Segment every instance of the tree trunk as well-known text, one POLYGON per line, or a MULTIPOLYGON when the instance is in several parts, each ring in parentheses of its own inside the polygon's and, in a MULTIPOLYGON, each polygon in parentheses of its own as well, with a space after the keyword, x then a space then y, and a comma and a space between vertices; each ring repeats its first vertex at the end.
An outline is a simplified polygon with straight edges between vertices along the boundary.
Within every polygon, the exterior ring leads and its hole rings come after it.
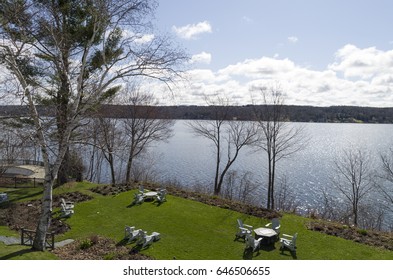
POLYGON ((57 180, 58 185, 62 185, 68 182, 70 168, 69 164, 70 154, 68 147, 67 149, 64 158, 64 159, 59 169, 57 180))
POLYGON ((42 201, 41 213, 39 221, 36 228, 36 234, 33 243, 33 249, 41 251, 45 251, 46 247, 46 234, 49 230, 51 224, 52 208, 52 195, 53 181, 50 174, 46 174, 44 184, 44 191, 42 201))
POLYGON ((274 195, 275 179, 275 166, 276 162, 274 157, 272 164, 272 168, 271 173, 272 171, 271 180, 271 185, 270 196, 271 194, 270 204, 271 208, 270 209, 274 210, 275 208, 274 195))
POLYGON ((130 149, 129 156, 126 169, 126 176, 125 180, 126 184, 131 184, 131 175, 133 162, 134 154, 134 147, 133 143, 131 143, 131 147, 130 149))
MULTIPOLYGON (((219 195, 220 193, 220 187, 218 184, 219 178, 220 160, 220 137, 218 133, 218 135, 217 150, 216 161, 216 165, 214 187, 214 195, 219 195)), ((221 132, 217 132, 219 133, 221 132)))
POLYGON ((268 155, 268 184, 267 201, 267 209, 271 209, 271 193, 272 175, 272 166, 271 157, 269 153, 268 155))
POLYGON ((114 165, 114 161, 112 153, 110 151, 108 161, 110 166, 111 174, 112 185, 114 186, 116 185, 115 170, 114 165))

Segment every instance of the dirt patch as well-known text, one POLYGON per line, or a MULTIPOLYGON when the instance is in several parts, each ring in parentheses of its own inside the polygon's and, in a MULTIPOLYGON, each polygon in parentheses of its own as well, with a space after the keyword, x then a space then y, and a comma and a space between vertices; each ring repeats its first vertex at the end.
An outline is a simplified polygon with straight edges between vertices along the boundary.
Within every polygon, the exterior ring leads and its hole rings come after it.
MULTIPOLYGON (((33 230, 36 228, 41 211, 41 207, 42 203, 41 200, 35 200, 26 202, 18 203, 12 203, 6 208, 0 209, 0 225, 7 225, 10 229, 19 231, 23 228, 33 230)), ((53 197, 53 207, 60 207, 61 199, 62 197, 67 201, 71 201, 76 203, 92 199, 92 197, 79 192, 74 192, 72 193, 65 193, 61 195, 57 195, 53 197)), ((54 217, 51 223, 50 232, 54 232, 56 234, 61 234, 65 232, 71 228, 67 225, 64 219, 54 217)))
POLYGON ((99 236, 92 236, 92 237, 82 240, 77 241, 62 247, 56 249, 52 251, 55 254, 62 260, 147 260, 153 259, 138 252, 138 251, 130 249, 124 246, 120 245, 116 245, 114 241, 108 238, 103 237, 99 236))
POLYGON ((110 185, 104 185, 106 186, 101 186, 90 189, 90 190, 94 192, 105 196, 112 195, 116 195, 122 192, 128 191, 136 188, 134 186, 126 185, 114 185, 116 186, 110 185))
POLYGON ((172 187, 167 187, 168 193, 172 194, 172 195, 200 202, 209 205, 232 210, 245 214, 267 219, 277 218, 281 216, 278 212, 264 208, 259 207, 238 202, 230 200, 215 196, 212 196, 195 192, 185 190, 172 187))
POLYGON ((316 220, 318 221, 313 221, 308 224, 307 227, 310 230, 318 231, 330 235, 340 237, 345 239, 354 241, 359 243, 366 244, 371 246, 378 247, 390 250, 393 250, 393 234, 391 233, 367 230, 363 230, 336 223, 324 221, 316 220))

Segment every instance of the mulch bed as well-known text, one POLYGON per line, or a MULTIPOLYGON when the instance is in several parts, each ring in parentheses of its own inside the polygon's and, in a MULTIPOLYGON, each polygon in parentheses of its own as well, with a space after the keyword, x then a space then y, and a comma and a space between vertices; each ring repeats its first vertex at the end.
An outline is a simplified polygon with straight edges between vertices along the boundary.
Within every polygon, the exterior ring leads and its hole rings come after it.
POLYGON ((310 230, 317 231, 330 235, 339 237, 361 243, 376 247, 385 248, 383 249, 393 250, 393 233, 375 231, 367 230, 363 230, 336 223, 318 220, 309 223, 306 227, 310 230))
POLYGON ((105 196, 112 195, 116 195, 122 192, 128 191, 136 188, 134 186, 126 185, 114 185, 116 186, 110 185, 104 185, 106 186, 101 186, 90 189, 90 190, 94 192, 105 196))
MULTIPOLYGON (((41 207, 42 203, 41 200, 35 200, 31 201, 18 203, 10 203, 8 208, 4 208, 0 209, 0 225, 7 225, 10 229, 19 231, 23 228, 31 230, 35 230, 38 222, 39 217, 41 213, 41 207)), ((76 203, 92 199, 92 197, 88 195, 78 192, 74 192, 70 193, 65 193, 61 195, 57 195, 53 197, 53 207, 60 207, 61 199, 62 197, 67 201, 71 201, 76 203)), ((61 234, 65 232, 70 229, 69 225, 65 223, 63 219, 57 218, 56 217, 52 219, 50 230, 52 233, 52 231, 56 234, 61 234)))
POLYGON ((172 194, 172 195, 188 199, 197 201, 208 205, 215 206, 222 208, 229 209, 245 214, 267 219, 277 218, 281 216, 278 212, 264 208, 259 207, 230 200, 215 196, 208 195, 176 188, 171 187, 167 187, 168 193, 172 194))
POLYGON ((152 258, 142 254, 135 250, 130 249, 124 246, 118 245, 111 239, 99 236, 91 236, 90 238, 74 242, 62 247, 56 249, 52 251, 55 254, 62 260, 148 260, 152 258))

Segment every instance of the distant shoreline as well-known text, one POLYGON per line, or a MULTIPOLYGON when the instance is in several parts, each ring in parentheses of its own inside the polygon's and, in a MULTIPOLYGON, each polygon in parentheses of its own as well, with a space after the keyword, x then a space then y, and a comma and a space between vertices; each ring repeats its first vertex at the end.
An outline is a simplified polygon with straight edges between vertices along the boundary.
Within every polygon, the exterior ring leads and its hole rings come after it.
MULTIPOLYGON (((284 106, 288 116, 287 121, 294 122, 336 123, 362 123, 393 124, 393 107, 380 108, 374 107, 342 106, 321 107, 307 106, 287 105, 284 106)), ((155 115, 159 118, 174 119, 194 119, 205 120, 214 119, 214 111, 219 107, 211 106, 182 105, 180 106, 156 106, 157 112, 155 115)), ((91 117, 98 115, 109 118, 128 118, 133 107, 126 105, 101 105, 101 107, 94 112, 89 112, 91 117)), ((230 113, 228 119, 239 120, 253 120, 253 105, 245 105, 243 106, 230 106, 230 113)), ((28 116, 28 107, 17 105, 2 105, 0 108, 0 118, 24 117, 28 116)), ((38 106, 39 113, 43 116, 55 116, 54 107, 46 106, 38 106)))

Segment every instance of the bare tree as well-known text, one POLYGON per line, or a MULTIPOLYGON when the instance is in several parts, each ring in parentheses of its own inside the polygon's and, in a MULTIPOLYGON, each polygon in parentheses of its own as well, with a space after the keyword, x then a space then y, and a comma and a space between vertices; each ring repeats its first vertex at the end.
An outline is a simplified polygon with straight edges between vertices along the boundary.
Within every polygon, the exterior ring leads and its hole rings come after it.
POLYGON ((143 40, 150 27, 149 19, 156 6, 156 2, 147 0, 117 0, 65 1, 12 0, 0 2, 0 63, 6 66, 6 75, 13 78, 20 97, 30 108, 30 117, 35 128, 35 137, 40 145, 45 171, 42 211, 37 227, 33 248, 45 251, 45 237, 51 223, 52 205, 52 192, 54 181, 69 147, 71 135, 78 125, 84 113, 93 106, 106 100, 117 93, 120 88, 119 82, 128 78, 146 77, 153 78, 169 83, 177 76, 176 65, 187 59, 183 52, 175 49, 167 38, 156 36, 150 36, 151 40, 143 40), (57 131, 57 147, 51 146, 50 136, 37 109, 36 104, 45 104, 46 100, 55 100, 56 113, 57 131))
POLYGON ((226 174, 232 165, 236 160, 242 148, 252 145, 256 142, 256 137, 257 133, 254 125, 252 122, 244 121, 238 121, 230 120, 229 117, 230 108, 228 100, 218 95, 216 95, 213 100, 207 100, 208 104, 211 106, 214 113, 213 120, 197 120, 188 122, 188 125, 196 135, 203 137, 213 142, 215 151, 215 159, 214 195, 219 195, 221 191, 222 185, 226 174), (223 152, 225 148, 227 152, 223 152))
POLYGON ((391 212, 393 212, 393 149, 391 149, 388 153, 381 155, 382 167, 382 173, 380 177, 387 181, 381 183, 377 185, 378 189, 386 200, 388 207, 391 212))
POLYGON ((291 212, 295 212, 299 205, 299 200, 298 198, 291 188, 289 183, 287 177, 284 176, 279 182, 278 187, 274 195, 276 208, 279 210, 284 211, 291 212))
POLYGON ((174 120, 166 118, 159 112, 159 108, 157 107, 158 101, 152 94, 142 92, 136 87, 128 86, 123 93, 123 100, 122 104, 127 104, 129 109, 129 115, 123 122, 126 140, 125 145, 127 147, 128 151, 125 182, 129 184, 132 178, 132 172, 135 159, 148 149, 153 143, 161 141, 166 141, 173 135, 173 130, 174 120))
POLYGON ((255 200, 255 193, 258 187, 257 183, 254 182, 253 177, 251 172, 238 173, 237 171, 229 171, 224 181, 223 190, 222 188, 223 193, 222 196, 227 199, 241 201, 239 202, 254 204, 255 200))
POLYGON ((116 184, 115 160, 123 143, 122 129, 121 129, 119 119, 114 119, 99 117, 94 121, 98 127, 98 145, 105 159, 108 163, 110 168, 111 180, 111 184, 114 185, 116 184))
POLYGON ((304 126, 300 125, 289 125, 284 103, 284 95, 280 86, 268 88, 259 88, 258 91, 262 100, 253 99, 253 104, 254 114, 259 126, 260 140, 256 145, 265 152, 267 156, 268 169, 267 198, 267 203, 266 207, 269 209, 275 209, 275 190, 276 168, 277 164, 281 159, 290 157, 295 153, 304 148, 308 140, 305 134, 304 126))
POLYGON ((351 214, 354 226, 358 226, 359 220, 359 212, 363 202, 368 194, 373 190, 374 184, 372 176, 373 172, 371 165, 370 158, 367 154, 359 149, 355 151, 351 149, 349 150, 345 150, 342 157, 334 162, 336 176, 332 180, 335 188, 343 195, 351 210, 351 214))

